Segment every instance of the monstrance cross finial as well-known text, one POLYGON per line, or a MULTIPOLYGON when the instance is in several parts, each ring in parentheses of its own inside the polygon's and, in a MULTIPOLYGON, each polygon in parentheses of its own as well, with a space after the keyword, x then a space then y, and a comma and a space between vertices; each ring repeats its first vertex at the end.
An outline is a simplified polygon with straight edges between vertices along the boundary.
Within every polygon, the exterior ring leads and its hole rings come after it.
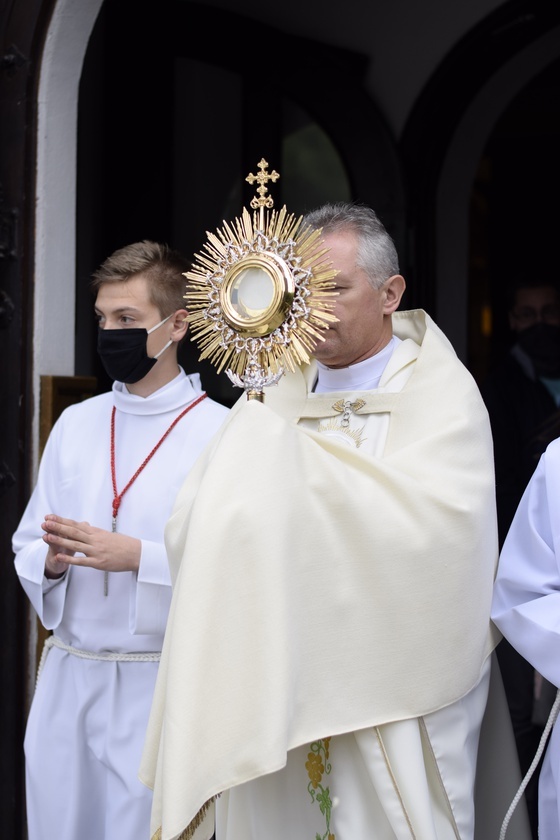
POLYGON ((256 181, 259 185, 257 192, 260 197, 256 197, 251 200, 250 205, 252 209, 265 208, 272 208, 273 204, 273 200, 271 196, 266 196, 268 189, 266 185, 269 181, 276 182, 280 176, 274 169, 270 174, 266 171, 268 167, 268 163, 263 157, 257 166, 261 171, 255 176, 252 172, 246 177, 246 181, 252 184, 256 181))

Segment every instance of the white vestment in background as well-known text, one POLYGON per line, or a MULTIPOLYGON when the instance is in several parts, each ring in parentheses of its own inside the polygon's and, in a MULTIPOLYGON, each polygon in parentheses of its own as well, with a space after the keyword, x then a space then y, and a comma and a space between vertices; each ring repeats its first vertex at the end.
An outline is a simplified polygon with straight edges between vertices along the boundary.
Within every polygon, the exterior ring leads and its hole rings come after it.
MULTIPOLYGON (((555 439, 542 456, 521 500, 501 552, 492 608, 492 617, 504 636, 535 669, 554 685, 560 687, 560 439, 555 439)), ((558 840, 560 836, 560 727, 556 722, 549 742, 539 779, 539 840, 558 840)))
MULTIPOLYGON (((172 382, 147 398, 131 395, 121 383, 115 383, 112 391, 67 408, 53 427, 43 455, 36 486, 13 539, 16 572, 43 625, 65 643, 79 649, 96 653, 160 652, 172 593, 163 535, 164 526, 182 482, 206 444, 227 416, 227 409, 207 398, 181 419, 124 496, 118 513, 117 530, 142 540, 139 572, 109 573, 108 596, 104 595, 104 572, 72 565, 62 579, 47 580, 43 574, 47 549, 40 526, 46 514, 53 513, 111 531, 113 498, 110 459, 110 424, 113 404, 117 407, 115 423, 117 489, 120 493, 178 414, 202 393, 198 374, 187 376, 182 370, 172 382)), ((25 737, 28 824, 29 840, 148 840, 151 792, 136 779, 157 670, 158 661, 107 661, 84 659, 56 647, 50 649, 33 698, 25 737)))

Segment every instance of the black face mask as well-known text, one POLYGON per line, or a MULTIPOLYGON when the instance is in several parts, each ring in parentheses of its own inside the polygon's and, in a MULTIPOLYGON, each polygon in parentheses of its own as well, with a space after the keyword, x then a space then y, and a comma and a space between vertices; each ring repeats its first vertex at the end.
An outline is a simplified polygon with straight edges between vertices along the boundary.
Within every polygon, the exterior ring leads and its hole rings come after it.
POLYGON ((544 323, 538 323, 518 333, 517 339, 519 344, 531 359, 539 376, 560 377, 560 326, 544 323))
POLYGON ((158 358, 172 342, 170 341, 152 358, 147 356, 147 340, 148 334, 155 330, 170 318, 166 318, 149 330, 143 328, 99 329, 98 335, 97 350, 108 376, 117 381, 127 384, 133 384, 144 378, 156 363, 158 358))

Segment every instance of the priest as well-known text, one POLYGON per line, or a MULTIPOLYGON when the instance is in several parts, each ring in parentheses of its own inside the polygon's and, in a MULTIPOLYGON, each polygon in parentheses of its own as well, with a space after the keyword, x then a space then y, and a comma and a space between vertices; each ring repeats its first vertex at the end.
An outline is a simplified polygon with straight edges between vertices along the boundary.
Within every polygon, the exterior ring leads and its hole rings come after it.
POLYGON ((424 311, 397 311, 405 288, 393 241, 371 208, 345 204, 324 206, 305 217, 304 224, 321 232, 336 274, 336 321, 317 344, 313 359, 267 391, 264 403, 241 399, 182 487, 165 534, 174 591, 140 775, 154 791, 151 834, 161 840, 228 840, 409 840, 472 840, 474 833, 474 787, 480 729, 488 694, 491 654, 498 638, 489 620, 497 547, 491 434, 487 414, 475 383, 442 332, 424 311))

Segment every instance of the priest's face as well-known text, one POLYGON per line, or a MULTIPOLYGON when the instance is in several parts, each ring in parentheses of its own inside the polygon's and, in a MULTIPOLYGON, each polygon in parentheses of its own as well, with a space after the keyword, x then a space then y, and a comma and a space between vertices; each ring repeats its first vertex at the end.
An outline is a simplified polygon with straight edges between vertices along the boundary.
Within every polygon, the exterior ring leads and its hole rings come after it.
POLYGON ((363 361, 379 352, 388 344, 392 336, 391 314, 397 308, 404 290, 404 280, 399 274, 387 279, 379 289, 374 289, 363 270, 356 265, 357 249, 357 236, 352 230, 324 235, 323 240, 334 268, 339 272, 335 279, 337 294, 334 313, 339 320, 324 333, 324 341, 318 342, 313 354, 315 358, 328 367, 341 368, 363 361))

